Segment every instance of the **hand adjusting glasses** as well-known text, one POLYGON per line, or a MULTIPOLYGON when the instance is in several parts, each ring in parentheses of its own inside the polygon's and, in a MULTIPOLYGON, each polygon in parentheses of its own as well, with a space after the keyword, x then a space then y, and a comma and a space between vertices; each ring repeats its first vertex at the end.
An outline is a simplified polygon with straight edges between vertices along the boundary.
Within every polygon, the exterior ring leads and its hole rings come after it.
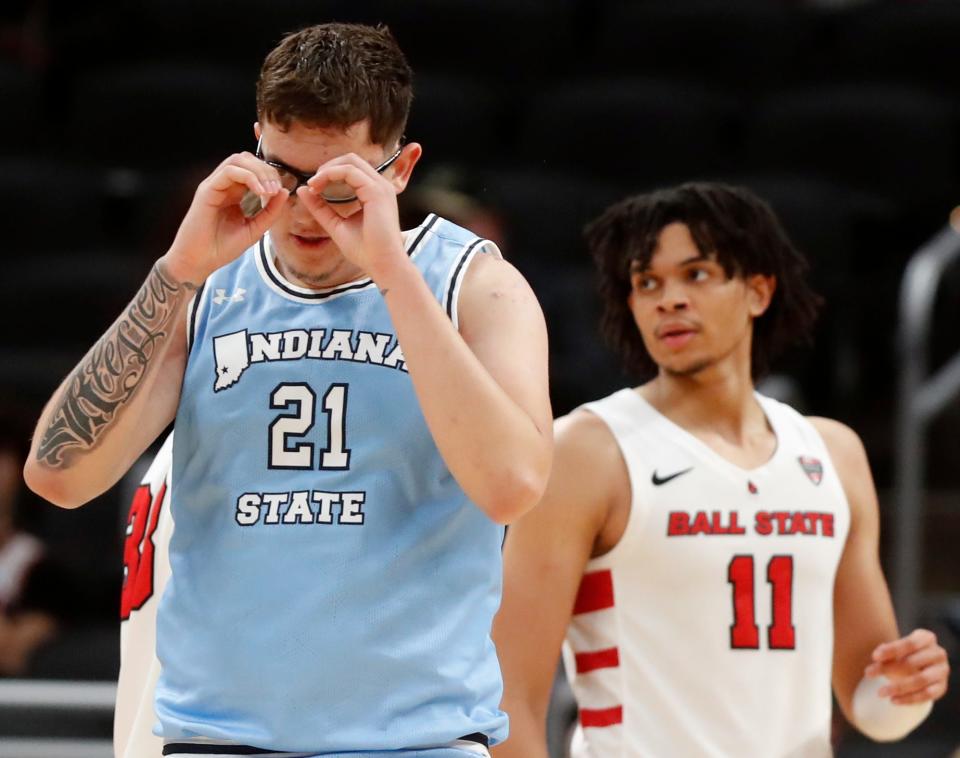
MULTIPOLYGON (((279 161, 264 159, 262 151, 262 137, 258 142, 255 156, 278 171, 280 183, 292 196, 300 186, 305 186, 315 173, 305 173, 297 170, 279 161)), ((344 204, 352 202, 357 199, 354 189, 347 182, 341 181, 328 184, 320 195, 327 203, 336 204, 344 204)), ((377 173, 382 174, 395 162, 400 155, 405 144, 405 137, 401 137, 397 150, 382 163, 374 168, 377 173)))

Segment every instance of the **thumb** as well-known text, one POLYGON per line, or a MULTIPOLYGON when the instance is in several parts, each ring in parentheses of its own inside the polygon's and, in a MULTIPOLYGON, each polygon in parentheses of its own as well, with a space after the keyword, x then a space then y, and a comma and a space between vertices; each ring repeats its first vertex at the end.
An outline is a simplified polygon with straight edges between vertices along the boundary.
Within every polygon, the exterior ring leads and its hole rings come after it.
POLYGON ((272 196, 262 211, 248 221, 252 237, 258 239, 276 222, 286 203, 289 196, 288 190, 281 188, 277 193, 272 196))

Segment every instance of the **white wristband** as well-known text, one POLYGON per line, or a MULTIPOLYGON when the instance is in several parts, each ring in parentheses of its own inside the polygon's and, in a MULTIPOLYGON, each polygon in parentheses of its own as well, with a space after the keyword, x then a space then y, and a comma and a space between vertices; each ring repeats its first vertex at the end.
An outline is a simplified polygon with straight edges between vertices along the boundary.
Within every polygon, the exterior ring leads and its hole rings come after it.
POLYGON ((883 686, 890 683, 886 677, 881 676, 873 678, 862 678, 855 691, 852 704, 854 725, 867 736, 878 742, 887 742, 901 739, 923 722, 932 710, 933 702, 929 700, 914 704, 895 704, 887 697, 880 697, 876 692, 883 686))

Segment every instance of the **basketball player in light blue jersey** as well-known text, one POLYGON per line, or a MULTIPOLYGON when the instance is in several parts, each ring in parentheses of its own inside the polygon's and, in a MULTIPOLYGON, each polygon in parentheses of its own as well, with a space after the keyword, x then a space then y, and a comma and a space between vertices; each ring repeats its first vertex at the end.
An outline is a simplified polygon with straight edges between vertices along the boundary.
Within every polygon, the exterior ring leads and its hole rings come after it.
POLYGON ((39 421, 25 479, 38 493, 65 507, 76 507, 109 488, 176 416, 171 497, 175 527, 170 546, 171 576, 158 610, 157 645, 161 667, 155 703, 165 755, 248 755, 461 758, 481 754, 506 736, 499 667, 488 630, 499 602, 502 526, 535 505, 544 490, 553 451, 543 315, 528 285, 492 244, 432 214, 414 231, 400 231, 396 202, 421 154, 420 144, 402 142, 412 94, 410 69, 387 29, 329 23, 289 35, 265 59, 257 87, 257 152, 231 155, 200 185, 174 241, 123 314, 57 390, 39 421))

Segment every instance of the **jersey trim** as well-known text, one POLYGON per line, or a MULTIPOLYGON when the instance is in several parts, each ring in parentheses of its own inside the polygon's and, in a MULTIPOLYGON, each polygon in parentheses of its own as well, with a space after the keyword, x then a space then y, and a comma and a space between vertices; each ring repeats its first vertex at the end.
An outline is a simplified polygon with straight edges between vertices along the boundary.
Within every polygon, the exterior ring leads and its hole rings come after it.
MULTIPOLYGON (((266 234, 259 241, 256 256, 257 266, 269 285, 280 294, 290 299, 302 302, 319 303, 348 293, 366 289, 375 286, 371 278, 365 277, 359 280, 324 290, 314 290, 296 286, 286 281, 280 274, 271 256, 267 253, 266 234)), ((436 214, 430 214, 425 220, 413 240, 408 246, 406 252, 409 257, 413 257, 426 234, 440 220, 436 214)))
MULTIPOLYGON (((275 756, 279 758, 306 758, 314 753, 294 753, 258 748, 252 746, 204 741, 205 742, 169 742, 164 744, 162 752, 163 756, 182 755, 197 755, 242 756, 251 755, 264 756, 275 756)), ((485 748, 489 748, 489 739, 486 734, 477 732, 459 737, 452 743, 463 742, 481 746, 485 748)))
POLYGON ((458 319, 456 305, 464 274, 474 254, 478 251, 479 247, 488 241, 484 239, 477 239, 468 245, 461 254, 459 259, 447 284, 447 290, 444 298, 446 311, 454 326, 458 328, 458 319))
POLYGON ((619 655, 619 649, 617 646, 590 652, 578 652, 574 651, 577 674, 585 674, 596 670, 608 668, 618 668, 620 664, 619 655))
POLYGON ((180 743, 171 742, 164 745, 161 754, 165 756, 184 755, 237 756, 255 755, 262 756, 274 756, 278 758, 308 758, 315 754, 309 753, 291 753, 257 748, 249 746, 229 744, 199 743, 184 742, 180 743))
POLYGON ((600 709, 581 708, 579 712, 579 720, 582 727, 587 728, 600 728, 618 725, 623 722, 623 707, 618 705, 613 707, 600 709))
POLYGON ((188 355, 192 350, 196 335, 197 321, 197 315, 202 297, 205 291, 205 282, 200 286, 195 293, 189 308, 187 324, 187 349, 188 355))
POLYGON ((614 607, 615 603, 611 569, 586 572, 581 581, 575 601, 572 615, 578 615, 614 607))

